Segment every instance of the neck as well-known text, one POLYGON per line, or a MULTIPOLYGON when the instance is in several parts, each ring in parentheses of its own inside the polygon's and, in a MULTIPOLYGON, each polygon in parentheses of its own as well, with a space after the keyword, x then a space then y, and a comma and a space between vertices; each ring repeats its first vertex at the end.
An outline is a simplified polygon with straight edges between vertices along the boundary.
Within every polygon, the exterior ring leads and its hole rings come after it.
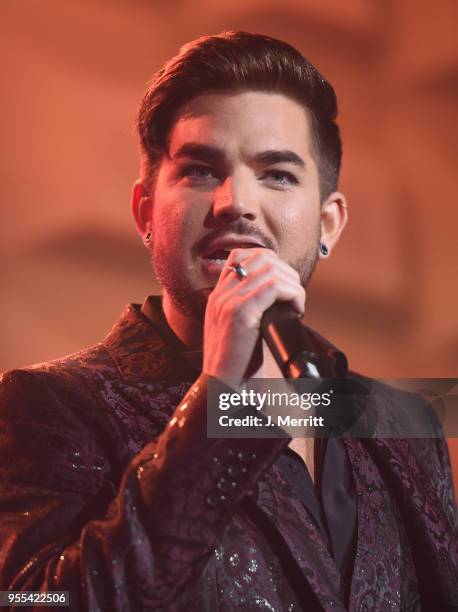
POLYGON ((203 319, 195 319, 185 315, 178 311, 171 301, 167 293, 164 291, 162 302, 163 311, 166 319, 170 327, 178 338, 190 349, 195 350, 201 349, 203 345, 203 319))

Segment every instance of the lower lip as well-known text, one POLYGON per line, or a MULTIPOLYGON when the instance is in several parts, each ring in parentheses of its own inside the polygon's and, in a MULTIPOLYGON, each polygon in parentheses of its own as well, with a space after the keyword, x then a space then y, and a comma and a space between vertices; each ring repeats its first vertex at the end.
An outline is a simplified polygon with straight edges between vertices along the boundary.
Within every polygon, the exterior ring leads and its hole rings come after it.
POLYGON ((219 276, 226 265, 226 260, 220 260, 218 261, 209 259, 201 258, 201 265, 202 271, 206 274, 210 276, 219 276))

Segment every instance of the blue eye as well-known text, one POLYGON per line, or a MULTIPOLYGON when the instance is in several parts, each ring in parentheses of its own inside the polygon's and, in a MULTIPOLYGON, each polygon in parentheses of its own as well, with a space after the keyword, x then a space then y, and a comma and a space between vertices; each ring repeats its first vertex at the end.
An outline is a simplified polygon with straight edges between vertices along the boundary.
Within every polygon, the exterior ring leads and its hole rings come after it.
POLYGON ((298 184, 297 178, 292 174, 288 172, 284 171, 274 170, 265 172, 267 176, 271 177, 276 184, 284 185, 293 184, 298 184))

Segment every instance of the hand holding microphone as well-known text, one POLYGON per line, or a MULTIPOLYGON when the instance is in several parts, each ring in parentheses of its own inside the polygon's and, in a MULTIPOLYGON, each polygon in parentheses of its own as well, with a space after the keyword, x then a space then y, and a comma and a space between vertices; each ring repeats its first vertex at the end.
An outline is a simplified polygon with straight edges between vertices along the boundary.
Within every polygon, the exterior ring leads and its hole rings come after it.
MULTIPOLYGON (((242 382, 263 328, 268 342, 274 336, 287 326, 293 338, 302 327, 298 319, 304 312, 306 296, 298 272, 279 258, 272 250, 264 248, 237 248, 232 250, 216 285, 208 299, 205 317, 204 332, 204 358, 203 371, 208 374, 217 378, 242 382), (298 327, 294 330, 294 318, 298 327), (279 307, 281 317, 277 316, 279 307), (263 317, 266 312, 266 317, 263 324, 263 317)), ((284 345, 284 349, 288 350, 289 342, 284 345)))

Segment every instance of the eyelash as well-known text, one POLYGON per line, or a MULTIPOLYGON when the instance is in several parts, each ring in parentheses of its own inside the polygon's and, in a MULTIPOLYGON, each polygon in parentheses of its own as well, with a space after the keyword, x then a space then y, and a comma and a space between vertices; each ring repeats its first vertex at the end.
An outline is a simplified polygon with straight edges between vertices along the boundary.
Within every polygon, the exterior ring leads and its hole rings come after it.
MULTIPOLYGON (((182 177, 188 176, 191 171, 194 170, 202 170, 209 171, 213 170, 210 167, 198 165, 188 165, 183 168, 180 173, 182 177)), ((196 178, 203 178, 201 177, 193 177, 196 178)))
MULTIPOLYGON (((276 170, 270 170, 264 174, 277 175, 281 175, 284 177, 286 177, 291 184, 298 184, 299 182, 296 177, 292 174, 286 171, 276 170)), ((193 164, 194 165, 189 165, 184 167, 181 172, 181 177, 189 176, 190 172, 194 170, 204 170, 210 172, 212 171, 212 168, 205 166, 193 164)), ((193 178, 202 179, 205 177, 190 177, 193 178)))
POLYGON ((288 178, 289 182, 292 184, 298 184, 299 181, 297 179, 294 175, 286 171, 274 170, 266 172, 269 174, 276 174, 281 175, 288 178))

